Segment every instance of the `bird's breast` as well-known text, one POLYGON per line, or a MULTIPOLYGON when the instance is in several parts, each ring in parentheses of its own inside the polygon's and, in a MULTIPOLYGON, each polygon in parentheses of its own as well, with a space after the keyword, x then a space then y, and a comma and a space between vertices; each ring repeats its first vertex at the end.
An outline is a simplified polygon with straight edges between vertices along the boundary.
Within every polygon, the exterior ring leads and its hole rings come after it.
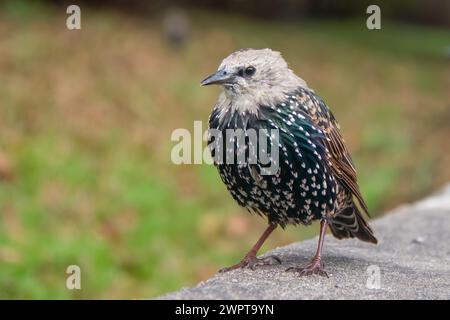
POLYGON ((213 161, 218 169, 221 178, 234 198, 240 205, 268 216, 270 220, 282 224, 292 223, 296 224, 300 223, 307 224, 313 219, 318 219, 326 215, 334 209, 337 189, 335 180, 328 170, 326 163, 324 150, 318 139, 320 135, 316 128, 310 124, 304 116, 294 116, 291 110, 283 103, 273 107, 259 106, 257 113, 239 112, 234 107, 224 111, 215 107, 210 117, 209 128, 222 135, 222 144, 221 148, 210 148, 217 137, 210 136, 208 142, 213 158, 221 161, 213 161), (240 150, 244 149, 248 154, 249 150, 257 145, 257 150, 261 150, 261 143, 264 142, 266 154, 270 159, 269 163, 262 164, 259 157, 256 163, 239 163, 238 158, 240 150), (262 173, 263 167, 275 164, 277 169, 266 175, 262 173), (271 130, 276 130, 279 139, 275 141, 269 139, 271 130), (244 139, 239 141, 238 136, 228 136, 240 130, 244 133, 244 139), (252 139, 247 133, 252 130, 257 133, 252 139), (260 131, 265 131, 267 135, 260 135, 260 131), (227 154, 233 156, 227 158, 227 154))

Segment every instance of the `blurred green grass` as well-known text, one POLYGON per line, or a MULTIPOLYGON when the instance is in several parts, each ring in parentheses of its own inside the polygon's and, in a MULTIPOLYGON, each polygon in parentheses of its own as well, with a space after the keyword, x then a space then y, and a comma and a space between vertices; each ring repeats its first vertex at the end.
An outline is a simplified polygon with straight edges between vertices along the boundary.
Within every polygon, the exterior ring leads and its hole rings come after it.
MULTIPOLYGON (((262 219, 248 215, 234 204, 212 166, 175 166, 170 161, 170 134, 174 128, 192 128, 194 119, 206 121, 219 89, 199 88, 199 81, 216 68, 222 58, 234 50, 244 47, 270 47, 282 51, 292 68, 329 103, 340 122, 358 168, 361 187, 374 217, 385 209, 422 196, 450 179, 449 110, 449 63, 442 54, 448 42, 449 31, 402 25, 385 22, 382 31, 367 31, 364 21, 309 21, 285 24, 201 11, 190 11, 193 27, 191 39, 185 48, 176 52, 166 45, 158 19, 141 19, 104 10, 84 9, 81 32, 65 30, 65 13, 38 3, 32 7, 8 0, 0 14, 0 277, 0 298, 148 298, 206 279, 222 266, 236 262, 255 241, 265 224, 262 219), (70 291, 65 288, 65 269, 72 264, 80 265, 82 272, 82 291, 70 291)), ((314 236, 317 229, 315 225, 307 228, 287 228, 286 232, 277 231, 263 250, 314 236)))

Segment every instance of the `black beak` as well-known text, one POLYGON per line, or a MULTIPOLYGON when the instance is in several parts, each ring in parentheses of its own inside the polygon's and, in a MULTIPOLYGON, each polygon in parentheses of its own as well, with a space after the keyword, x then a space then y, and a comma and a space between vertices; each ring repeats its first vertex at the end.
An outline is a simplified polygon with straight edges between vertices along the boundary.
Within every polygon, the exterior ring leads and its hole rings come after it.
POLYGON ((214 84, 221 84, 230 83, 232 82, 234 77, 232 74, 228 73, 224 70, 220 70, 215 73, 211 75, 204 79, 201 83, 202 86, 214 84))

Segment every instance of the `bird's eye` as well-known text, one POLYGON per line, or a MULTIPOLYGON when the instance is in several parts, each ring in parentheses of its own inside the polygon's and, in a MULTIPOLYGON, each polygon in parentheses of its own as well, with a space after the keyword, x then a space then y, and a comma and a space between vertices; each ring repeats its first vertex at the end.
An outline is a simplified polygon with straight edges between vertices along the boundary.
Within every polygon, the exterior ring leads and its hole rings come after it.
POLYGON ((251 77, 256 71, 256 69, 252 66, 250 66, 244 69, 244 68, 239 69, 238 74, 238 75, 242 77, 246 76, 247 77, 251 77))
POLYGON ((253 66, 250 66, 245 69, 245 74, 246 76, 250 76, 255 75, 253 74, 257 71, 256 70, 253 66))

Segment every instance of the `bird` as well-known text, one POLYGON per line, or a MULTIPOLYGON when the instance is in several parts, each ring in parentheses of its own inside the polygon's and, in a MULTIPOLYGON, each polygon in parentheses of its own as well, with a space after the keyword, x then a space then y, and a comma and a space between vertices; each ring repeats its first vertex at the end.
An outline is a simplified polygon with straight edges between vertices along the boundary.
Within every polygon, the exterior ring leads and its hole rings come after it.
POLYGON ((285 269, 301 276, 314 275, 327 276, 322 257, 322 249, 328 227, 336 239, 353 238, 375 244, 377 240, 363 213, 370 214, 358 185, 355 166, 340 131, 340 126, 327 104, 298 76, 290 69, 280 52, 268 48, 260 49, 247 48, 233 52, 222 61, 217 71, 201 81, 201 85, 220 85, 223 89, 209 117, 208 136, 207 142, 215 165, 224 184, 235 201, 250 212, 267 218, 268 226, 255 244, 239 263, 219 270, 225 272, 241 268, 255 268, 259 266, 281 263, 281 259, 273 254, 259 259, 257 253, 270 234, 279 226, 284 229, 288 225, 308 225, 315 221, 320 221, 320 233, 316 252, 309 263, 285 269), (258 159, 254 161, 235 161, 239 152, 247 154, 256 148, 263 149, 263 141, 267 144, 266 151, 269 163, 258 159), (219 148, 225 138, 218 139, 218 132, 228 139, 227 133, 241 130, 246 138, 239 140, 238 135, 232 136, 228 145, 219 148), (246 134, 252 130, 267 133, 256 135, 256 141, 246 134), (270 173, 264 172, 268 165, 277 168, 270 173), (269 132, 277 132, 277 139, 269 132), (226 158, 228 152, 231 156, 226 158))

